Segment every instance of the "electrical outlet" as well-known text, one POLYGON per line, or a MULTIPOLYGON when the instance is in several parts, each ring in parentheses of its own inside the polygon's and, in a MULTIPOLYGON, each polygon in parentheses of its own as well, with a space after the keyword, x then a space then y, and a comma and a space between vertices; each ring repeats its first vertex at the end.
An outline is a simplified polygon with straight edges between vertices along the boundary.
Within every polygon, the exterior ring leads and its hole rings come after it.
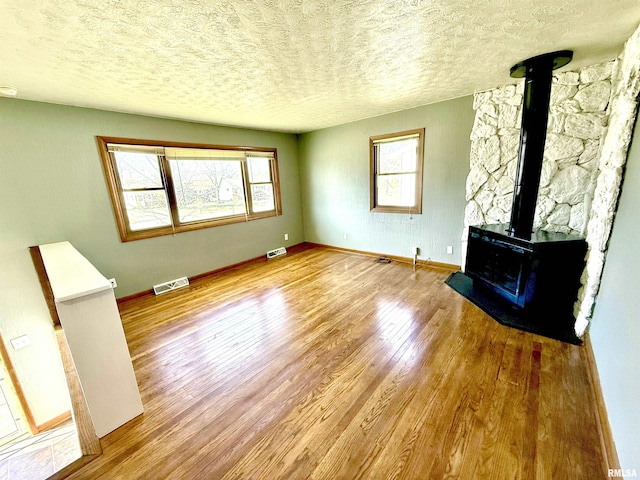
POLYGON ((451 246, 447 246, 447 254, 453 254, 453 247, 451 246))
POLYGON ((419 247, 413 247, 412 252, 413 255, 415 256, 419 255, 419 247))
POLYGON ((284 240, 287 241, 289 240, 289 236, 288 233, 285 233, 284 236, 284 240))
POLYGON ((116 288, 117 287, 117 283, 115 278, 111 278, 110 280, 109 278, 109 281, 111 285, 112 288, 116 288))
POLYGON ((344 232, 343 236, 344 240, 347 240, 348 237, 346 232, 345 234, 344 232))
POLYGON ((17 337, 11 340, 11 343, 14 349, 15 350, 19 350, 23 348, 27 347, 31 345, 31 342, 28 336, 26 334, 19 337, 17 337))

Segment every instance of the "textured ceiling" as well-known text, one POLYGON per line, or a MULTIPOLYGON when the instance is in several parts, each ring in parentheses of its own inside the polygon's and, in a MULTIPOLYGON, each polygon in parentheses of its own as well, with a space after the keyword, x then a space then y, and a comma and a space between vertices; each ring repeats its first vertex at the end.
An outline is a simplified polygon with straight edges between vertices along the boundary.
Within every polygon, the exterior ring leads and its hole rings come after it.
POLYGON ((573 68, 613 59, 640 22, 640 2, 634 0, 291 0, 0 0, 0 84, 18 87, 18 98, 212 123, 293 132, 304 132, 465 95, 514 81, 507 76, 511 65, 528 57, 558 49, 575 49, 573 68))

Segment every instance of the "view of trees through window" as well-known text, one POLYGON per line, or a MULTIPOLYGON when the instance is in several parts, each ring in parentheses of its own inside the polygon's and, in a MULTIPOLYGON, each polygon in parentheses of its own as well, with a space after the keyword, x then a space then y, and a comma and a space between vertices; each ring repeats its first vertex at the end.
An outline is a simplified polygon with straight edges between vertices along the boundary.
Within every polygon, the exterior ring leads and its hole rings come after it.
POLYGON ((173 179, 180 221, 185 222, 196 221, 246 213, 243 183, 240 161, 230 160, 197 160, 170 160, 169 163, 173 179))
POLYGON ((251 220, 279 214, 279 192, 277 187, 276 149, 244 149, 240 147, 222 147, 202 148, 185 144, 169 147, 140 144, 109 143, 104 137, 99 137, 102 153, 122 239, 127 240, 190 230, 228 223, 251 220))
POLYGON ((157 155, 144 153, 118 151, 114 153, 128 217, 131 230, 140 230, 171 225, 171 215, 157 155))

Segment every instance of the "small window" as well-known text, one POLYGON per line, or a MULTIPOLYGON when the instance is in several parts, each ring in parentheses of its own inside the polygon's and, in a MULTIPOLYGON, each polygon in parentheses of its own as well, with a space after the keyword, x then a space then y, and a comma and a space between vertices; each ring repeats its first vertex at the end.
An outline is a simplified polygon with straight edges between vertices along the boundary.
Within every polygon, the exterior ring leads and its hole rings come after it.
POLYGON ((424 128, 398 133, 370 137, 370 161, 371 165, 370 184, 370 206, 372 211, 379 212, 402 213, 421 213, 422 203, 422 183, 424 128))
POLYGON ((228 147, 172 143, 163 145, 148 141, 97 137, 122 241, 127 241, 239 222, 243 222, 281 214, 276 150, 247 147, 228 147))
POLYGON ((248 155, 247 161, 249 172, 249 184, 251 193, 250 197, 252 211, 256 213, 261 212, 267 212, 272 211, 275 207, 274 185, 272 175, 269 158, 264 156, 248 155))

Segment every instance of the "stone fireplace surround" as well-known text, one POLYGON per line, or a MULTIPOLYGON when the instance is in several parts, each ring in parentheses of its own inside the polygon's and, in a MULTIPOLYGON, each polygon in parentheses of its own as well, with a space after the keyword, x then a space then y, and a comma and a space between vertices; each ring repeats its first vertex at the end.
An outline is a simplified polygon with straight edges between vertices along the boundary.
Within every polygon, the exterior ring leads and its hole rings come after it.
MULTIPOLYGON (((628 149, 637 113, 640 88, 640 27, 627 41, 620 56, 611 62, 590 66, 577 71, 567 70, 555 73, 553 77, 546 145, 534 224, 534 228, 585 236, 589 245, 578 298, 574 307, 576 334, 581 337, 587 329, 594 307, 623 178, 628 149)), ((508 223, 510 213, 520 130, 523 84, 521 80, 517 85, 508 85, 474 94, 475 120, 471 135, 470 171, 467 179, 465 216, 462 249, 464 262, 469 225, 508 223)))

